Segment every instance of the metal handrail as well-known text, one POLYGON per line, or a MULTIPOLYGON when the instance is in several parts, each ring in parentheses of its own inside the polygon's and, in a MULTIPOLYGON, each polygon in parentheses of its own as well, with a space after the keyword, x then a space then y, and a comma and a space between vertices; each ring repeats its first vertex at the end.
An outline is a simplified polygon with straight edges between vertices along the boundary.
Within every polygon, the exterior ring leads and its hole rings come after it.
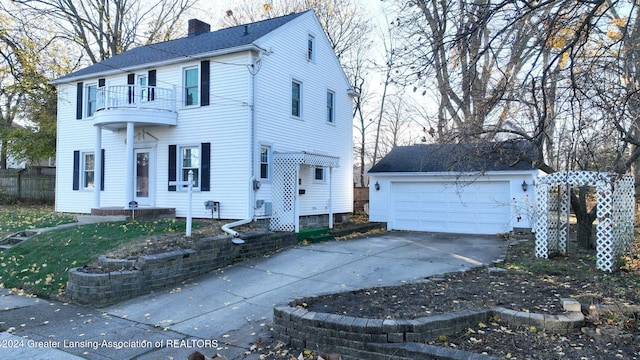
POLYGON ((123 108, 136 109, 145 109, 164 111, 176 112, 175 88, 164 88, 153 86, 129 85, 102 86, 97 89, 96 100, 96 110, 123 109, 123 108))

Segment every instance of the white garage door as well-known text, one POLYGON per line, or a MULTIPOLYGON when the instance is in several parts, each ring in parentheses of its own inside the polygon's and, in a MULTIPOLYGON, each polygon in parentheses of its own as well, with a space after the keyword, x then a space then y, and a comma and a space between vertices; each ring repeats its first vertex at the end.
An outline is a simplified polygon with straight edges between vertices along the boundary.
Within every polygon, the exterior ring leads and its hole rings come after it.
POLYGON ((409 230, 456 233, 491 234, 509 231, 510 205, 509 182, 476 182, 459 186, 454 183, 430 182, 392 182, 391 187, 391 228, 398 230, 409 230))

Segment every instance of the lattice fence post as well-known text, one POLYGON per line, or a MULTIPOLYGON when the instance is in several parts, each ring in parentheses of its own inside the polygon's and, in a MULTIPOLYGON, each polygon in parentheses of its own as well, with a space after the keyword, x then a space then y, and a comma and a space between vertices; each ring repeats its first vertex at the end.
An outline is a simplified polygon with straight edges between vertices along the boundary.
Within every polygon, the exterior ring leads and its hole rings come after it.
POLYGON ((276 231, 286 231, 291 232, 295 230, 295 209, 296 195, 295 191, 298 175, 298 163, 294 160, 285 158, 279 159, 274 156, 272 191, 272 215, 270 223, 271 230, 276 231))
POLYGON ((536 257, 543 258, 548 258, 548 248, 549 226, 549 184, 536 182, 536 212, 535 235, 536 246, 535 251, 536 257))
POLYGON ((559 223, 558 224, 558 242, 556 250, 558 254, 566 255, 567 251, 567 243, 569 235, 570 209, 570 190, 571 188, 569 183, 559 186, 561 196, 560 196, 558 212, 559 223))
POLYGON ((613 271, 614 263, 614 244, 612 210, 612 187, 610 182, 599 179, 596 184, 596 189, 598 197, 597 208, 597 216, 598 220, 596 242, 596 268, 605 271, 613 271))

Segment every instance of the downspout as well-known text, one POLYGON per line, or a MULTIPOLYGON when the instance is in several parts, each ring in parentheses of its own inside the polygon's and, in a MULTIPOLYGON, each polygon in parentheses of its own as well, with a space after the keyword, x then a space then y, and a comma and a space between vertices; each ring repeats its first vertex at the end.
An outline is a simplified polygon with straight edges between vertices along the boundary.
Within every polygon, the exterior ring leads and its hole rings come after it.
POLYGON ((251 84, 250 119, 250 133, 249 137, 250 143, 250 168, 251 175, 249 179, 248 215, 246 219, 236 221, 222 226, 220 229, 234 237, 233 242, 235 244, 241 244, 245 241, 239 238, 239 233, 230 228, 247 224, 253 221, 255 216, 254 215, 255 193, 257 190, 255 186, 255 148, 256 144, 255 125, 255 95, 256 83, 255 79, 258 70, 256 65, 261 62, 262 52, 258 52, 258 57, 254 60, 249 70, 251 77, 251 84))

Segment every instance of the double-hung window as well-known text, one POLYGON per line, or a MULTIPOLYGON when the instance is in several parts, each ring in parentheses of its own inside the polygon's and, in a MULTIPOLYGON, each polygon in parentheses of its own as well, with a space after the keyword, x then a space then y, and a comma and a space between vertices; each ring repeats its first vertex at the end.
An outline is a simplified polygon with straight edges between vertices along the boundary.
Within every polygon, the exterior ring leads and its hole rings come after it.
POLYGON ((270 175, 271 163, 271 150, 270 146, 262 145, 260 151, 260 179, 264 180, 268 180, 272 177, 270 175))
POLYGON ((149 96, 148 79, 147 75, 140 75, 138 78, 138 83, 140 87, 140 97, 142 102, 145 102, 149 100, 149 96))
POLYGON ((95 157, 93 152, 85 152, 82 156, 82 185, 84 189, 93 189, 95 182, 95 157))
POLYGON ((188 106, 199 105, 199 70, 196 66, 191 68, 186 68, 184 71, 184 105, 188 106))
POLYGON ((200 146, 184 146, 180 148, 180 171, 179 173, 181 177, 179 180, 182 181, 188 181, 188 175, 190 171, 193 171, 194 188, 199 188, 199 180, 201 159, 200 156, 200 146))
POLYGON ((97 84, 89 84, 86 88, 86 117, 92 117, 96 111, 97 109, 97 84))
POLYGON ((327 91, 326 106, 327 106, 326 111, 326 121, 329 123, 334 123, 335 121, 335 99, 334 92, 330 91, 327 91))
POLYGON ((315 61, 315 39, 313 35, 308 35, 307 50, 307 57, 309 61, 315 61))
POLYGON ((292 80, 291 107, 291 115, 295 117, 301 117, 302 85, 300 81, 292 80))

